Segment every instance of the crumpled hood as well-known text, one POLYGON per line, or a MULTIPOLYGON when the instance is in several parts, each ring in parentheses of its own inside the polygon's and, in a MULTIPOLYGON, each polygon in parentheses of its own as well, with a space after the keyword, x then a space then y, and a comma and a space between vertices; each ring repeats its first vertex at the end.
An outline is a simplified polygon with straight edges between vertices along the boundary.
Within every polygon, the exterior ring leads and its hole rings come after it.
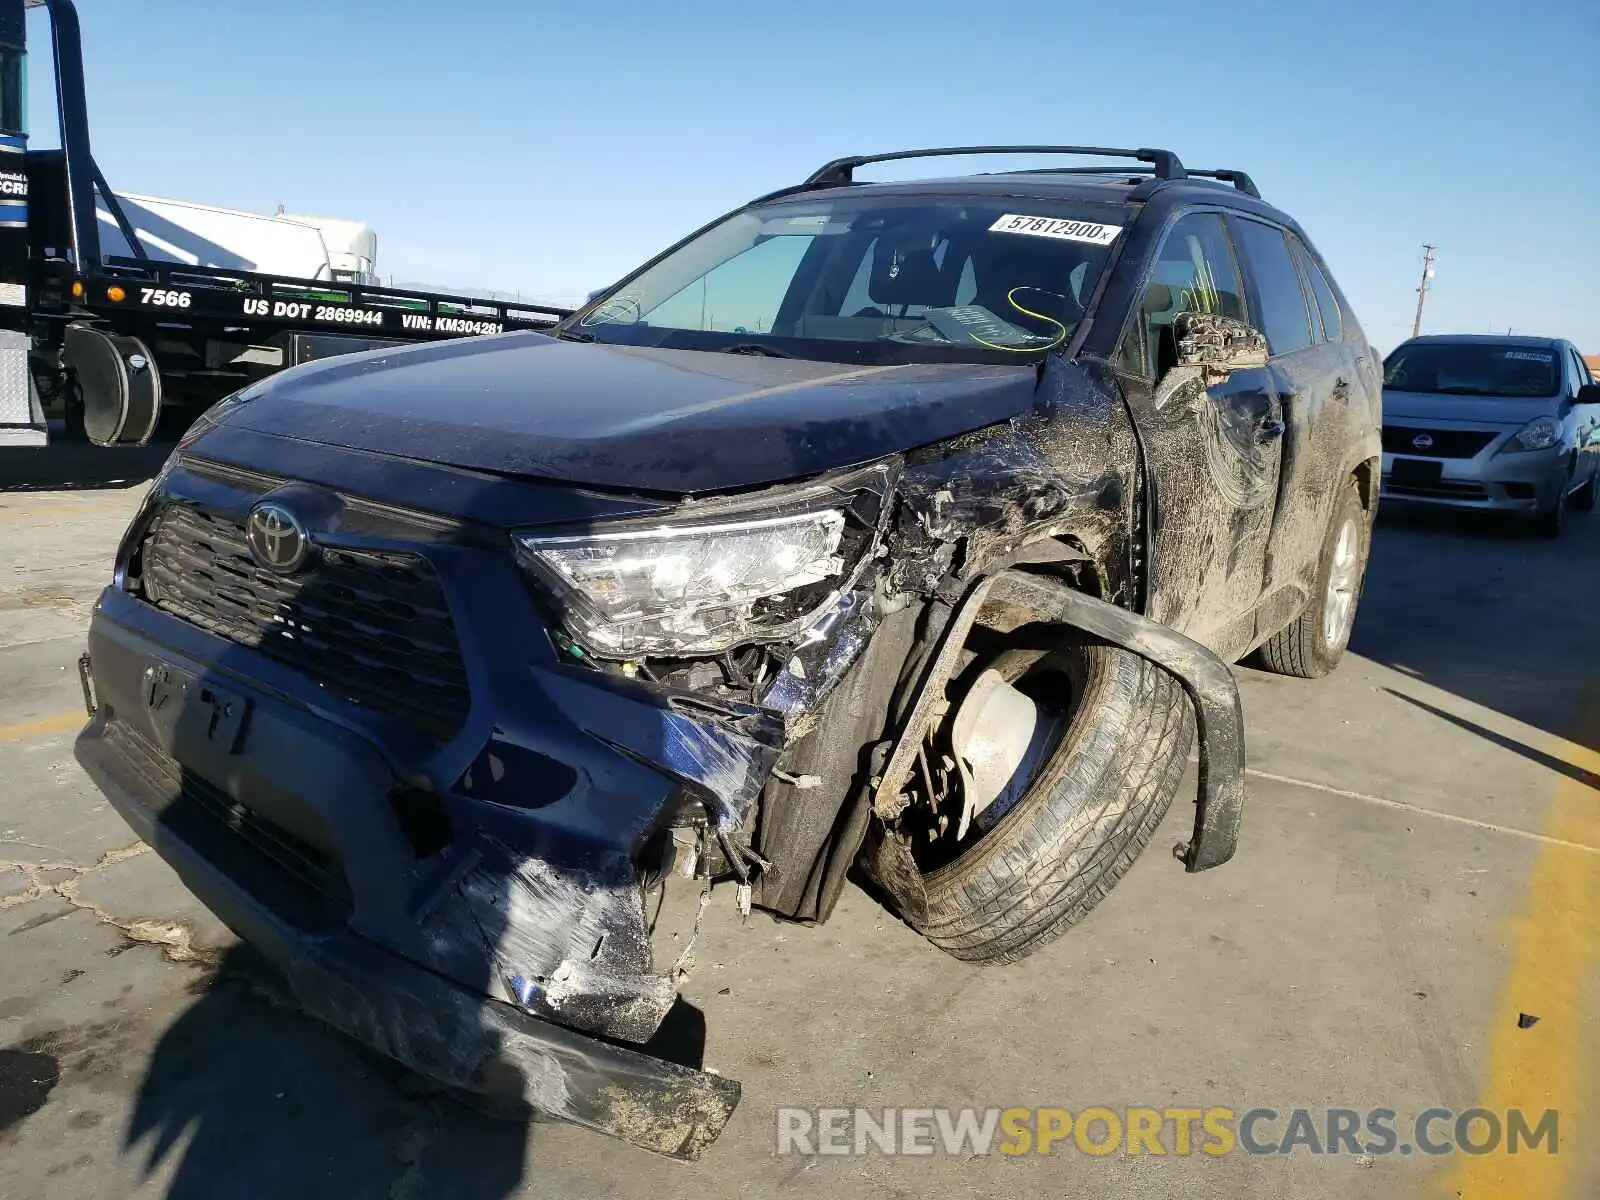
POLYGON ((221 422, 231 428, 482 470, 614 489, 689 494, 777 483, 875 459, 1010 418, 1035 404, 1036 367, 929 364, 867 367, 770 357, 567 342, 536 333, 516 333, 330 358, 270 377, 221 422))
POLYGON ((1382 397, 1384 420, 1395 420, 1413 426, 1432 425, 1482 429, 1519 428, 1541 415, 1557 415, 1560 398, 1512 398, 1408 392, 1386 387, 1382 397))

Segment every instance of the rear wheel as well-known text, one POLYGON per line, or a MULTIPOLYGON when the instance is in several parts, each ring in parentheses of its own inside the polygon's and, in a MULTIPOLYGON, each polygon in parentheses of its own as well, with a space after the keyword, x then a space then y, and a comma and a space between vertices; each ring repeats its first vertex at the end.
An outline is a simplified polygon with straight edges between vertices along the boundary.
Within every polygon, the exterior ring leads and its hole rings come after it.
MULTIPOLYGON (((960 959, 1004 963, 1024 958, 1078 922, 1106 896, 1146 846, 1169 807, 1183 771, 1195 727, 1187 695, 1174 677, 1131 652, 1088 639, 1059 651, 1011 650, 986 665, 1036 706, 1035 735, 1002 792, 973 822, 964 839, 918 854, 927 901, 926 918, 912 922, 931 942, 960 959)), ((963 759, 969 778, 982 767, 963 759)))
POLYGON ((1370 545, 1371 521, 1361 502, 1357 482, 1350 478, 1337 502, 1324 540, 1314 594, 1302 613, 1294 622, 1268 639, 1254 655, 1255 664, 1275 673, 1303 678, 1319 678, 1335 669, 1348 644, 1363 586, 1370 545))

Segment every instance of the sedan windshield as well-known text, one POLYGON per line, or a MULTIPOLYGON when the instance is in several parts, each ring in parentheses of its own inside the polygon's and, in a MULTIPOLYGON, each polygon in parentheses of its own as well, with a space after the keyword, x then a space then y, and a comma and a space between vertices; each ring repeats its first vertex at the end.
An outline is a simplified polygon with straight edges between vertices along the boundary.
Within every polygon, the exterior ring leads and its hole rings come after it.
POLYGON ((847 361, 1022 361, 1064 345, 1081 322, 1126 213, 1118 206, 1015 198, 840 197, 761 205, 729 217, 604 297, 566 329, 565 336, 608 342, 847 361))
POLYGON ((1556 351, 1547 348, 1491 343, 1439 343, 1404 345, 1392 353, 1385 364, 1384 386, 1405 392, 1510 398, 1545 398, 1554 395, 1560 387, 1561 370, 1556 351))

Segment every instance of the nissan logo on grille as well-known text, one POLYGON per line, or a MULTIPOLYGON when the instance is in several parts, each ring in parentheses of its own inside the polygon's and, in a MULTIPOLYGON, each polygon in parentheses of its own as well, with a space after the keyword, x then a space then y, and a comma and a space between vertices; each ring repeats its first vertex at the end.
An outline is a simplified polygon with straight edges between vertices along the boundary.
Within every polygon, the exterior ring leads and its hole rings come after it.
POLYGON ((268 501, 257 505, 251 510, 246 523, 246 541, 251 556, 260 566, 281 574, 290 574, 301 568, 307 561, 312 550, 312 543, 303 525, 291 511, 280 503, 268 501))
POLYGON ((1432 447, 1434 443, 1434 439, 1430 435, 1425 434, 1419 434, 1413 438, 1412 443, 1413 447, 1419 450, 1426 450, 1432 447))

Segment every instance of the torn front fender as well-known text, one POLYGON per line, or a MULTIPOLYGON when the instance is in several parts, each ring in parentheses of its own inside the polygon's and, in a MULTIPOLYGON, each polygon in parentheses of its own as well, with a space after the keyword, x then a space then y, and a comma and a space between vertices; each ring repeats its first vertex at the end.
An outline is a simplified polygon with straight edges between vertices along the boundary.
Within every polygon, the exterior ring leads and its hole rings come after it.
POLYGON ((1245 752, 1242 708, 1236 684, 1226 663, 1202 645, 1160 623, 1076 591, 1055 580, 1011 569, 994 576, 987 594, 997 614, 984 619, 984 625, 1004 632, 1035 621, 1068 625, 1100 637, 1156 664, 1181 681, 1194 707, 1199 735, 1200 779, 1193 838, 1175 851, 1191 873, 1226 863, 1235 853, 1244 799, 1245 752))

